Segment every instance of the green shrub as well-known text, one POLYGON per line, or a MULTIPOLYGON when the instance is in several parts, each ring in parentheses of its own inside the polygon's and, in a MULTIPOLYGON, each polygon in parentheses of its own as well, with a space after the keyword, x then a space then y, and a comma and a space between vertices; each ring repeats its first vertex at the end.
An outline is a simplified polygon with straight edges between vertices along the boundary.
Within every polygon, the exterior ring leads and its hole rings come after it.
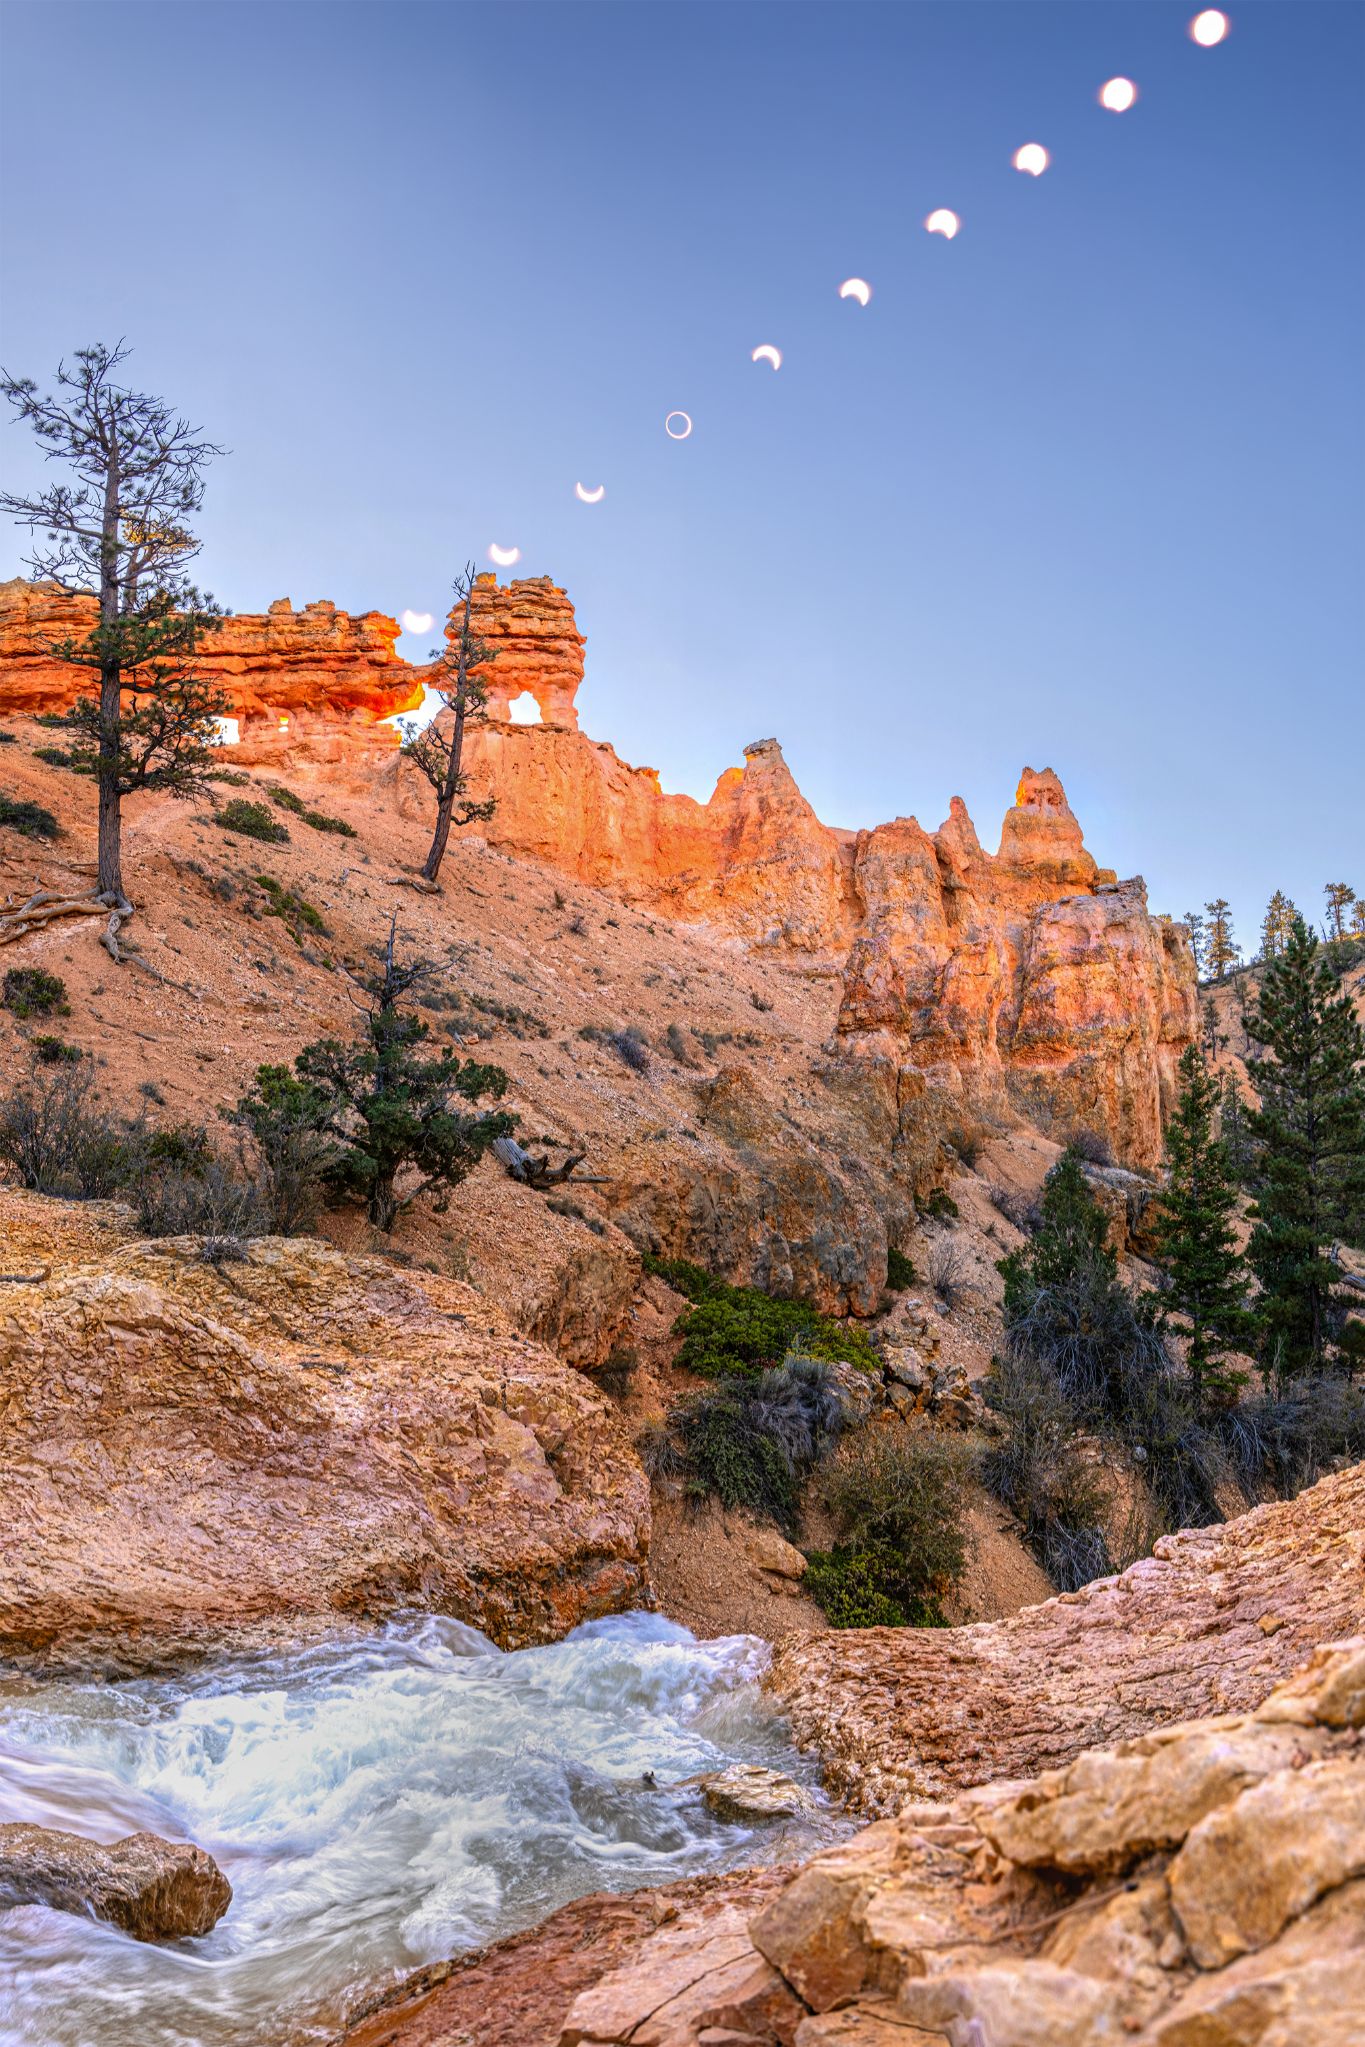
POLYGON ((6 730, 0 729, 0 744, 17 744, 17 735, 6 730))
POLYGON ((25 967, 7 970, 3 983, 3 1004, 22 1021, 34 1016, 70 1015, 70 1009, 64 979, 41 968, 25 967))
POLYGON ((350 837, 358 836, 354 827, 343 819, 308 808, 303 813, 303 820, 313 829, 321 832, 350 837))
POLYGON ((959 1207, 944 1188, 934 1188, 920 1206, 920 1214, 929 1219, 945 1221, 958 1219, 960 1215, 959 1207))
POLYGON ((44 807, 31 801, 14 799, 0 792, 0 826, 6 826, 23 836, 34 839, 55 840, 62 835, 62 829, 53 814, 44 807))
POLYGON ((712 1276, 690 1261, 646 1259, 646 1267, 685 1295, 694 1304, 680 1314, 673 1329, 684 1338, 677 1360, 683 1367, 709 1377, 750 1374, 781 1362, 793 1348, 824 1361, 850 1363, 873 1372, 880 1372, 880 1360, 864 1330, 855 1325, 842 1323, 803 1303, 776 1299, 754 1287, 734 1286, 712 1276))
POLYGON ((794 1520, 802 1478, 836 1442, 845 1420, 842 1402, 829 1367, 798 1352, 791 1355, 782 1365, 752 1377, 728 1377, 671 1416, 693 1494, 716 1495, 726 1507, 744 1507, 789 1528, 794 1520))
POLYGON ((273 802, 278 806, 299 817, 312 828, 318 831, 351 837, 357 836, 355 829, 344 820, 310 808, 294 791, 280 785, 270 784, 267 788, 273 802))
POLYGON ((916 1284, 917 1278, 915 1267, 911 1258, 894 1245, 888 1247, 887 1266, 887 1287, 894 1291, 904 1290, 916 1284))
POLYGON ((319 911, 309 902, 289 890, 272 877, 257 874, 254 878, 257 885, 268 896, 270 905, 265 915, 280 918, 285 923, 296 943, 300 943, 300 927, 321 935, 327 935, 327 926, 319 911))
POLYGON ((50 1065, 77 1063, 82 1056, 80 1049, 56 1035, 40 1034, 33 1039, 32 1048, 35 1058, 41 1063, 50 1065))
POLYGON ((832 1550, 812 1553, 805 1584, 836 1626, 901 1625, 943 1625, 941 1601, 962 1576, 967 1556, 965 1519, 972 1453, 962 1441, 888 1424, 865 1428, 846 1438, 822 1475, 821 1491, 839 1538, 832 1550))
POLYGON ((33 748, 33 757, 49 765, 74 772, 88 775, 94 772, 92 765, 70 750, 48 745, 33 748))
POLYGON ((241 798, 233 798, 216 813, 214 821, 223 829, 267 843, 288 843, 290 839, 289 829, 273 817, 267 807, 259 802, 241 798))

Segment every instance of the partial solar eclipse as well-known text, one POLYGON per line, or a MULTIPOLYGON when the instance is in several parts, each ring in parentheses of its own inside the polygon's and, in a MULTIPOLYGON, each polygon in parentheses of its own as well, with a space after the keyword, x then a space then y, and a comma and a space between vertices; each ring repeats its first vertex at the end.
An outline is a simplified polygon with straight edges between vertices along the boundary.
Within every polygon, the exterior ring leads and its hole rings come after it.
POLYGON ((852 276, 840 285, 838 293, 840 299, 855 299, 861 306, 866 307, 872 295, 872 288, 865 280, 852 276))
POLYGON ((596 504, 602 501, 605 494, 605 485, 600 485, 593 490, 589 490, 580 482, 575 483, 575 494, 580 501, 586 504, 596 504))
POLYGON ((923 225, 930 234, 938 234, 950 240, 958 233, 960 225, 959 217, 948 208, 937 208, 929 214, 923 225))
POLYGON ((1050 161, 1049 152, 1040 144, 1031 142, 1019 147, 1012 160, 1014 169, 1036 177, 1040 176, 1048 167, 1050 161))
POLYGON ((400 622, 405 631, 414 634, 424 634, 431 630, 433 623, 433 615, 429 613, 421 613, 408 609, 402 612, 400 622))
POLYGON ((1201 12, 1190 22, 1188 32, 1194 42, 1203 47, 1213 47, 1222 41, 1229 33, 1230 25, 1228 17, 1219 10, 1209 9, 1201 12))
POLYGON ((517 563, 521 557, 521 551, 519 547, 504 548, 496 544, 491 544, 488 550, 489 559, 499 566, 511 566, 517 563))
POLYGON ((1131 80, 1123 77, 1115 77, 1107 81, 1101 88, 1098 96, 1100 104, 1108 110, 1119 113, 1129 110, 1134 104, 1138 96, 1137 88, 1131 80))
POLYGON ((691 417, 684 411, 674 411, 667 415, 664 423, 665 431, 674 440, 683 440, 693 432, 693 423, 691 417))
POLYGON ((751 354, 751 360, 755 363, 762 361, 768 361, 775 371, 781 368, 782 360, 782 354, 778 348, 770 344, 765 344, 755 348, 751 354))

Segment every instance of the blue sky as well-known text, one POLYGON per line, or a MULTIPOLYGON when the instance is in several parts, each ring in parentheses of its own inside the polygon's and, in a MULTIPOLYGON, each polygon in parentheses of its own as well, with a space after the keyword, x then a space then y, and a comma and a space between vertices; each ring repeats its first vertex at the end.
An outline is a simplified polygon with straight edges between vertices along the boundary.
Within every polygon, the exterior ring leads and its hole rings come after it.
MULTIPOLYGON (((701 797, 747 741, 775 733, 819 814, 850 827, 913 812, 931 829, 961 792, 989 846, 1023 763, 1057 768, 1100 860, 1146 876, 1157 908, 1228 894, 1247 938, 1275 885, 1316 911, 1326 879, 1365 883, 1360 720, 1365 474, 1362 72, 1365 12, 1354 5, 1240 0, 1225 44, 1202 51, 1185 34, 1193 3, 970 4, 318 4, 9 3, 4 13, 3 361, 36 376, 88 338, 128 336, 135 382, 166 394, 226 445, 205 505, 203 578, 234 610, 327 596, 347 607, 442 612, 452 570, 496 541, 568 587, 589 640, 585 727, 701 797), (1140 102, 1120 117, 1095 104, 1109 75, 1135 79, 1140 102), (1030 139, 1053 152, 1046 176, 1021 177, 1009 160, 1030 139), (962 217, 951 244, 922 231, 940 204, 962 217), (866 311, 836 296, 852 273, 875 287, 866 311), (662 432, 675 406, 696 421, 685 443, 662 432), (749 359, 764 341, 784 350, 780 373, 749 359), (607 485, 601 505, 579 504, 577 482, 607 485)), ((0 440, 11 476, 30 473, 19 429, 0 440)), ((0 574, 18 572, 24 539, 0 533, 0 574)))

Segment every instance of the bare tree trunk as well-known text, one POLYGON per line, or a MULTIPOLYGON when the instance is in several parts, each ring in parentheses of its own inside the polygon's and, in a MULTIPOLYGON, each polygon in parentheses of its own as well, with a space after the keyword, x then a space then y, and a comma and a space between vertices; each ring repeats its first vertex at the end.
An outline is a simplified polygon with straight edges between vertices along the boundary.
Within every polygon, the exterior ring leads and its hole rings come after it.
MULTIPOLYGON (((98 894, 112 897, 111 908, 126 904, 121 871, 121 794, 119 786, 119 726, 121 714, 121 668, 113 645, 106 645, 100 671, 100 732, 98 766, 98 894)), ((111 452, 106 480, 102 525, 100 616, 102 628, 116 627, 120 616, 119 559, 118 548, 120 472, 116 452, 111 452)))
POLYGON ((435 883, 447 847, 455 799, 460 787, 460 773, 465 715, 463 682, 461 682, 456 701, 450 755, 444 784, 438 800, 437 819, 432 843, 422 871, 425 880, 435 883))

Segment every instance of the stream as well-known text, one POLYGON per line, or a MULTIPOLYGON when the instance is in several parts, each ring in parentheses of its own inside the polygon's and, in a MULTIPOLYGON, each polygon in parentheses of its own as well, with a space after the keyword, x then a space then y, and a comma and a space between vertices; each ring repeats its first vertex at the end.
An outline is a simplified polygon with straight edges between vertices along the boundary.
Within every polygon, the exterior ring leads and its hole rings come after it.
POLYGON ((677 1624, 643 1612, 590 1623, 553 1645, 504 1654, 472 1627, 428 1616, 287 1651, 224 1659, 186 1674, 113 1683, 45 1681, 0 1673, 0 1821, 26 1820, 111 1841, 140 1828, 196 1842, 213 1854, 233 1885, 233 1904, 210 1935, 164 1948, 137 1943, 109 1925, 34 1905, 0 1913, 0 2044, 11 2047, 247 2047, 327 2040, 357 1997, 408 1970, 520 1929, 589 1890, 629 1890, 754 1861, 828 1837, 832 1817, 789 1826, 722 1824, 681 1780, 732 1761, 759 1762, 815 1783, 759 1688, 768 1648, 752 1636, 699 1642, 677 1624))

